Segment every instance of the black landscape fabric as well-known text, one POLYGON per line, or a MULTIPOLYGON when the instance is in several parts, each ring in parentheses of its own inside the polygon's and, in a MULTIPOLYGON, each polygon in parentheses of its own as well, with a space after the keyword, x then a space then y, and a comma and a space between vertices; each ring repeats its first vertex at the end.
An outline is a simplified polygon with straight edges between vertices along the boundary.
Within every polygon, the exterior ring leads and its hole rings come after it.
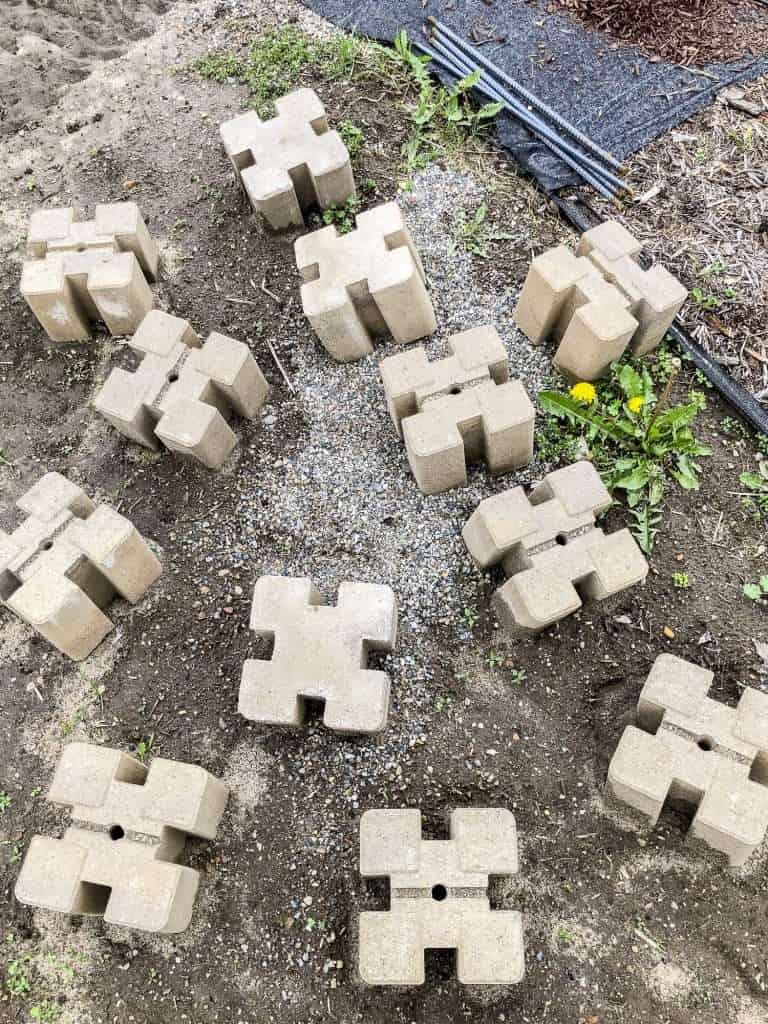
MULTIPOLYGON (((482 53, 620 159, 638 150, 712 101, 715 94, 730 84, 747 81, 768 73, 768 54, 689 70, 667 62, 652 62, 633 47, 615 44, 610 38, 565 15, 548 13, 544 4, 519 0, 427 0, 426 5, 420 0, 303 0, 305 5, 344 28, 390 43, 402 27, 406 29, 410 38, 423 40, 424 19, 431 14, 476 46, 473 36, 498 40, 480 46, 482 53)), ((532 138, 524 127, 505 114, 496 119, 499 140, 547 192, 578 181, 573 171, 532 138)), ((444 75, 446 84, 454 80, 444 75)))

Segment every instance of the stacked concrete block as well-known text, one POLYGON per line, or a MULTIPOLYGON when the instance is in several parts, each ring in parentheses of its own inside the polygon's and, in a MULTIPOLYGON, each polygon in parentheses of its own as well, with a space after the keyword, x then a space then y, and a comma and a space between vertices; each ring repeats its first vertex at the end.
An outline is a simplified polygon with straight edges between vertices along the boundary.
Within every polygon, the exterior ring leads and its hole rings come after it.
POLYGON ((324 105, 313 90, 304 87, 275 101, 277 117, 263 122, 255 111, 250 111, 221 124, 220 131, 225 150, 255 211, 262 214, 272 228, 277 230, 304 225, 304 214, 314 205, 323 209, 335 204, 342 205, 356 194, 349 153, 337 131, 329 131, 324 105))
POLYGON ((105 504, 96 506, 79 487, 57 473, 48 473, 19 499, 16 506, 29 516, 11 535, 0 530, 0 601, 66 655, 78 661, 88 656, 112 629, 113 624, 103 611, 116 594, 135 604, 162 572, 160 564, 132 523, 105 504))
POLYGON ((93 220, 76 221, 74 208, 58 208, 37 211, 31 218, 27 242, 27 259, 23 266, 20 291, 48 336, 54 343, 83 340, 91 337, 91 323, 101 319, 111 333, 117 335, 132 333, 153 306, 153 296, 148 283, 157 279, 158 253, 136 203, 97 204, 93 220))
POLYGON ((422 346, 383 360, 380 367, 390 415, 405 443, 410 465, 420 489, 427 494, 439 493, 467 483, 467 463, 484 460, 492 474, 498 475, 530 462, 533 456, 534 407, 520 381, 510 381, 507 358, 503 343, 494 327, 484 326, 455 335, 448 339, 451 356, 431 363, 422 346))
POLYGON ((634 355, 644 355, 659 345, 686 299, 688 291, 660 265, 645 271, 635 260, 642 246, 621 224, 610 220, 582 235, 575 256, 565 245, 556 247, 533 259, 515 314, 516 323, 535 345, 551 337, 560 344, 553 360, 567 375, 578 380, 594 380, 606 373, 611 363, 622 356, 628 348, 634 355))
POLYGON ((457 977, 461 983, 475 985, 512 985, 520 982, 524 974, 524 950, 522 916, 518 911, 492 910, 488 896, 489 876, 518 874, 517 832, 514 816, 505 809, 455 809, 450 818, 450 840, 422 840, 419 810, 371 810, 362 815, 360 831, 360 870, 363 878, 390 878, 390 910, 359 914, 359 974, 368 985, 419 985, 425 981, 424 951, 428 949, 455 949, 457 953, 457 977))
POLYGON ((339 362, 353 361, 373 351, 372 339, 389 331, 398 343, 408 343, 435 332, 436 322, 421 261, 397 203, 391 202, 357 215, 357 229, 343 236, 331 225, 298 239, 295 244, 296 261, 304 281, 301 290, 303 310, 326 349, 339 362))
POLYGON ((484 569, 500 563, 509 579, 494 595, 494 605, 500 620, 514 636, 537 633, 582 607, 582 597, 599 601, 645 579, 648 571, 647 562, 627 529, 608 535, 596 526, 596 516, 610 506, 611 498, 591 463, 580 462, 548 474, 527 496, 521 486, 482 501, 465 526, 462 535, 477 566, 484 569))
POLYGON ((768 826, 768 695, 746 687, 735 709, 708 697, 714 673, 669 654, 659 655, 640 694, 636 726, 627 727, 608 769, 608 789, 611 796, 641 813, 654 827, 667 799, 697 808, 688 834, 727 856, 732 867, 742 865, 764 840, 768 826))
POLYGON ((385 728, 389 712, 390 682, 387 673, 367 669, 369 654, 374 651, 392 652, 397 638, 397 612, 395 595, 388 586, 344 581, 339 588, 337 606, 326 606, 311 580, 266 576, 256 581, 249 627, 260 637, 275 641, 271 660, 247 660, 244 666, 239 697, 239 711, 245 718, 265 724, 299 727, 305 723, 305 700, 324 701, 324 724, 331 730, 346 733, 377 733, 385 728))
POLYGON ((161 442, 172 451, 197 460, 209 468, 219 469, 238 441, 227 421, 233 411, 244 418, 253 419, 266 400, 270 388, 247 345, 221 334, 213 332, 202 346, 200 339, 187 321, 160 311, 152 311, 144 319, 128 344, 144 357, 135 373, 118 368, 113 370, 94 401, 94 407, 122 434, 151 449, 158 449, 161 442))
POLYGON ((156 757, 149 768, 118 750, 78 743, 66 747, 55 773, 47 799, 56 804, 70 807, 73 821, 60 840, 36 835, 32 840, 14 891, 19 902, 63 913, 102 916, 107 923, 153 932, 172 933, 184 931, 190 922, 199 882, 199 872, 178 863, 188 835, 214 840, 228 797, 228 787, 200 767, 156 757))

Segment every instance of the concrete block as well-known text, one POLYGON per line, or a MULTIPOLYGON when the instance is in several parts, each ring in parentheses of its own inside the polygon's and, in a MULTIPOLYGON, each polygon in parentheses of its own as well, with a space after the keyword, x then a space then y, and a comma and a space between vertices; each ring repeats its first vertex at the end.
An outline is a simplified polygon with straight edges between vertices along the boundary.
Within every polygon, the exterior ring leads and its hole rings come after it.
POLYGON ((611 220, 585 233, 580 240, 575 256, 566 246, 556 246, 533 260, 515 312, 515 321, 532 343, 539 344, 551 337, 559 343, 554 359, 556 365, 571 378, 578 380, 594 380, 606 373, 611 362, 621 357, 628 348, 634 355, 643 355, 658 346, 687 297, 686 289, 662 267, 655 266, 646 272, 635 260, 642 246, 621 224, 611 220))
POLYGON ((199 338, 187 321, 160 311, 150 311, 128 344, 144 358, 135 373, 114 369, 94 401, 94 406, 120 433, 147 447, 157 450, 160 441, 171 450, 199 461, 210 468, 220 469, 238 441, 227 421, 232 412, 252 420, 269 395, 269 386, 247 345, 214 332, 201 347, 199 338))
POLYGON ((190 922, 200 874, 192 868, 178 864, 187 834, 213 840, 228 799, 228 787, 199 766, 158 758, 148 767, 118 750, 76 742, 66 747, 55 773, 47 799, 56 804, 70 807, 73 823, 60 839, 36 835, 32 840, 16 884, 15 897, 22 903, 63 913, 101 916, 109 923, 151 932, 172 933, 183 931, 190 922))
POLYGON ((0 531, 0 601, 24 620, 64 654, 78 661, 88 656, 114 627, 103 611, 116 594, 135 604, 162 572, 160 563, 131 523, 107 505, 96 506, 79 487, 57 473, 47 473, 16 504, 29 517, 11 534, 0 531))
POLYGON ((238 710, 244 717, 262 723, 292 727, 304 725, 306 699, 324 701, 324 724, 331 730, 346 733, 376 733, 385 729, 389 712, 390 681, 387 673, 368 669, 368 655, 374 651, 393 651, 397 635, 396 597, 389 586, 344 581, 339 588, 337 606, 327 606, 311 580, 266 576, 256 581, 249 627, 260 637, 274 640, 274 651, 270 660, 247 660, 243 669, 238 710))
POLYGON ((714 673, 674 656, 665 653, 657 658, 641 693, 637 713, 637 724, 626 728, 608 769, 608 793, 647 817, 654 827, 668 798, 697 808, 688 834, 727 856, 732 867, 742 865, 762 842, 768 828, 768 695, 747 687, 735 709, 708 697, 714 673))
POLYGON ((577 256, 587 256, 605 279, 619 289, 628 301, 631 313, 640 324, 631 340, 631 351, 638 356, 648 353, 659 345, 688 297, 687 289, 662 266, 656 265, 645 271, 635 259, 643 247, 623 225, 615 221, 607 221, 583 234, 577 249, 577 256))
POLYGON ((303 309, 327 351, 338 361, 353 361, 373 351, 372 339, 389 331, 397 343, 408 343, 436 332, 436 321, 422 265, 397 203, 391 202, 357 215, 357 229, 343 236, 331 225, 296 240, 295 247, 297 265, 304 281, 301 290, 303 309))
POLYGON ((530 462, 533 456, 534 407, 520 381, 510 381, 506 352, 495 327, 485 326, 454 335, 447 340, 452 356, 430 363, 423 346, 385 359, 380 366, 390 414, 406 445, 409 462, 420 489, 427 494, 439 493, 467 483, 467 462, 485 461, 492 475, 498 475, 530 462))
POLYGON ((102 610, 119 594, 134 605, 160 576, 162 566, 130 521, 107 505, 95 506, 80 487, 57 473, 46 473, 15 505, 29 517, 10 534, 0 530, 0 601, 64 654, 79 660, 87 656, 114 627, 102 610))
POLYGON ((335 204, 342 205, 356 193, 349 153, 338 132, 329 130, 324 106, 314 90, 303 88, 276 100, 277 117, 263 122, 255 111, 250 111, 221 124, 220 131, 225 150, 255 211, 261 214, 274 230, 304 225, 304 215, 313 205, 323 209, 335 204))
POLYGON ((91 324, 101 318, 112 334, 131 334, 154 304, 149 282, 157 279, 158 253, 136 203, 97 204, 93 220, 76 220, 74 208, 45 209, 35 212, 31 218, 27 242, 27 258, 22 269, 21 292, 49 338, 56 342, 83 340, 91 337, 91 324))
POLYGON ((488 894, 489 875, 513 875, 518 873, 517 831, 514 816, 508 810, 464 808, 451 813, 449 840, 423 840, 421 836, 421 813, 417 810, 373 810, 363 813, 360 829, 360 874, 365 878, 390 878, 390 910, 359 914, 359 974, 368 985, 419 985, 425 981, 424 953, 425 949, 456 949, 458 981, 473 985, 512 985, 520 982, 525 972, 522 915, 516 911, 491 910, 488 894))
POLYGON ((463 529, 463 537, 476 564, 483 570, 500 563, 509 579, 496 592, 493 599, 498 617, 514 636, 535 634, 581 608, 583 599, 602 600, 644 580, 649 566, 629 531, 625 529, 607 536, 596 524, 596 516, 609 507, 612 501, 595 468, 589 462, 579 462, 546 475, 527 497, 522 487, 511 489, 482 501, 463 529))

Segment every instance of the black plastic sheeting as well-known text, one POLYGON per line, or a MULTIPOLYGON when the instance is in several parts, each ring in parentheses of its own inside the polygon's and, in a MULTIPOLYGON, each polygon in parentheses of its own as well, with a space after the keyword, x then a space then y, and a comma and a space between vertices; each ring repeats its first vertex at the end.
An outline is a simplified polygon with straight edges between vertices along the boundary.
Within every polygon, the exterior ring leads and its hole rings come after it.
MULTIPOLYGON (((428 0, 330 0, 303 0, 306 6, 345 28, 389 43, 403 27, 413 39, 421 38, 426 17, 431 14, 475 45, 473 29, 483 37, 506 37, 505 42, 490 42, 480 47, 483 53, 618 158, 629 156, 712 101, 714 95, 730 84, 750 80, 768 72, 768 55, 721 64, 709 64, 693 71, 667 62, 651 62, 633 47, 617 46, 606 36, 565 15, 549 15, 543 5, 520 0, 428 0)), ((505 114, 496 119, 499 140, 547 192, 578 182, 574 172, 533 138, 521 124, 505 114)))

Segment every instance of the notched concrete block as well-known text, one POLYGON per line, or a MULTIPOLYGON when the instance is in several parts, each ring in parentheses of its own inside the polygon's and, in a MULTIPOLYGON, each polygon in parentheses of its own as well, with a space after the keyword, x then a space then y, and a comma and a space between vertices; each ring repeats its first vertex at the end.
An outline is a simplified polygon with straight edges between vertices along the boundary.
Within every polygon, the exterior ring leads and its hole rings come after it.
POLYGON ((136 203, 96 204, 93 220, 76 220, 74 208, 43 209, 32 214, 27 241, 27 259, 23 265, 20 291, 50 339, 56 343, 83 340, 91 338, 91 323, 101 319, 113 335, 131 334, 153 306, 153 296, 148 282, 156 281, 159 255, 136 203))
POLYGON ((178 862, 188 835, 214 840, 229 794, 226 786, 199 766, 158 758, 148 767, 121 751, 77 742, 65 748, 47 797, 53 803, 70 807, 73 822, 60 840, 36 835, 32 840, 15 887, 16 898, 22 903, 64 913, 101 916, 109 923, 151 932, 174 933, 183 931, 189 924, 199 883, 199 872, 178 862))
POLYGON ((152 311, 144 319, 128 345, 144 357, 134 374, 119 368, 113 370, 94 401, 94 406, 118 431, 140 444, 156 450, 161 442, 172 451, 194 459, 213 469, 220 469, 238 441, 227 421, 232 412, 252 420, 269 395, 269 386, 247 345, 214 331, 201 347, 200 339, 187 321, 160 311, 152 311))
POLYGON ((495 327, 485 326, 454 335, 448 339, 450 357, 430 363, 423 346, 388 358, 380 366, 390 415, 405 443, 410 465, 420 489, 427 494, 439 493, 467 483, 467 462, 485 461, 492 475, 499 475, 530 462, 533 456, 534 407, 520 381, 510 381, 506 351, 495 327))
POLYGON ((331 225, 297 239, 295 246, 296 262, 304 281, 301 290, 303 310, 329 354, 338 361, 353 361, 373 351, 372 339, 389 331, 398 343, 408 343, 436 332, 436 320, 421 261, 396 202, 390 202, 358 215, 356 230, 343 236, 331 225))
POLYGON ((135 604, 162 572, 161 565, 131 522, 105 504, 96 506, 79 487, 57 473, 47 473, 16 504, 29 517, 11 534, 0 531, 0 601, 64 654, 78 661, 88 656, 114 627, 103 611, 117 594, 135 604))
POLYGON ((464 808, 451 812, 449 840, 423 840, 421 836, 421 813, 417 810, 373 810, 363 813, 360 829, 360 870, 363 878, 390 878, 390 910, 359 914, 359 974, 368 985, 416 985, 425 983, 424 951, 428 949, 455 949, 457 953, 457 974, 459 982, 472 985, 512 985, 520 982, 524 974, 524 950, 522 916, 518 911, 492 910, 488 895, 489 876, 514 875, 519 871, 515 816, 505 809, 464 808))
POLYGON ((304 88, 276 100, 277 117, 263 122, 255 111, 250 111, 221 124, 220 131, 225 150, 255 211, 262 214, 272 228, 277 230, 304 225, 304 215, 312 205, 324 209, 334 204, 341 205, 356 194, 349 153, 338 132, 329 130, 325 109, 317 94, 312 89, 304 88))
POLYGON ((638 811, 655 827, 667 799, 697 808, 688 834, 727 856, 731 866, 743 865, 764 839, 768 825, 768 695, 747 687, 734 709, 707 696, 714 676, 710 671, 667 653, 658 657, 640 694, 636 725, 626 728, 608 769, 608 792, 612 797, 638 811))
POLYGON ((644 271, 635 258, 643 247, 619 222, 608 221, 585 233, 580 240, 575 254, 562 245, 545 252, 533 260, 515 312, 516 322, 532 343, 539 344, 551 337, 559 343, 553 362, 574 380, 594 380, 606 373, 611 363, 629 349, 635 355, 647 354, 658 346, 687 298, 687 289, 660 265, 644 271))
POLYGON ((509 579, 494 595, 495 609, 499 619, 514 636, 535 634, 581 608, 583 599, 601 600, 645 579, 649 566, 627 528, 607 536, 596 524, 596 516, 609 507, 612 501, 595 468, 589 462, 579 462, 546 475, 527 497, 522 487, 511 489, 482 501, 463 529, 463 538, 476 564, 483 570, 500 563, 509 579))
POLYGON ((265 724, 299 727, 305 722, 305 700, 324 701, 324 724, 331 730, 347 733, 376 733, 385 729, 389 712, 390 682, 387 673, 367 668, 369 654, 374 651, 393 651, 397 635, 397 611, 395 593, 387 586, 345 581, 339 587, 337 606, 327 606, 311 580, 266 576, 256 581, 249 627, 260 637, 275 640, 271 660, 247 660, 243 669, 238 711, 246 718, 265 724))

